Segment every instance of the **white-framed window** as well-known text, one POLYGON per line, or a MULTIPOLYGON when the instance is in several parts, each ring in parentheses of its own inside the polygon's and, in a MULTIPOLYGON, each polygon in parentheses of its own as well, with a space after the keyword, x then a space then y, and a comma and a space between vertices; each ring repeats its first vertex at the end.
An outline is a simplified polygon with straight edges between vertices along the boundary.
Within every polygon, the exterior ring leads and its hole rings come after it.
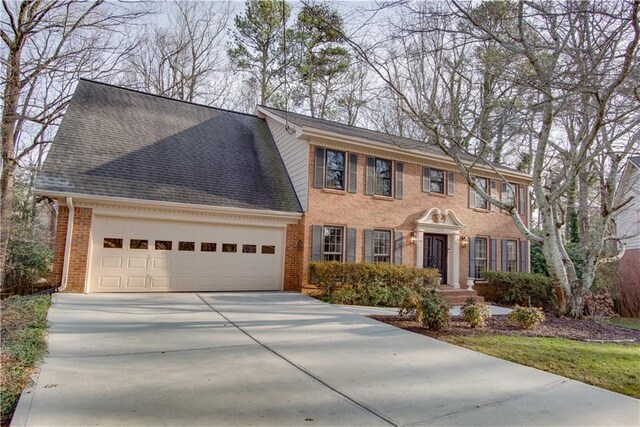
POLYGON ((511 272, 518 272, 518 241, 514 240, 506 240, 506 252, 507 250, 506 259, 507 263, 506 267, 506 271, 511 272))
MULTIPOLYGON (((473 207, 483 209, 488 209, 489 205, 487 200, 482 197, 479 193, 475 192, 474 193, 473 207)), ((474 183, 486 193, 488 193, 488 179, 479 177, 473 177, 474 183)))
POLYGON ((506 204, 513 205, 515 204, 515 196, 516 192, 514 184, 502 182, 501 185, 501 202, 506 204))
POLYGON ((322 257, 323 261, 337 261, 342 262, 344 255, 344 228, 339 226, 323 226, 323 250, 322 257))
POLYGON ((485 237, 476 237, 474 242, 475 262, 475 277, 477 278, 481 277, 481 272, 488 270, 488 239, 485 237))
POLYGON ((373 263, 391 263, 391 230, 379 230, 375 229, 373 235, 374 240, 373 249, 373 263))
POLYGON ((392 184, 393 172, 393 161, 377 158, 375 160, 375 168, 374 175, 375 173, 374 186, 374 194, 377 195, 387 196, 391 197, 393 188, 392 184))
POLYGON ((346 154, 342 151, 331 150, 327 149, 325 152, 325 188, 343 190, 345 189, 346 154))

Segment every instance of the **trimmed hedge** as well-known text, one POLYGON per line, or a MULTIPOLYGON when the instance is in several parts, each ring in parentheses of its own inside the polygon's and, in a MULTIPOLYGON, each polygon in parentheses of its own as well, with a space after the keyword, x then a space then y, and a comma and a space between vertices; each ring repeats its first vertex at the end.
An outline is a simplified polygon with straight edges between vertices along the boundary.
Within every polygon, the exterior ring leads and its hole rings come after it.
POLYGON ((504 272, 486 271, 481 273, 483 278, 487 281, 488 293, 484 295, 488 299, 500 304, 513 305, 542 307, 546 310, 553 311, 557 305, 557 301, 552 282, 550 278, 541 274, 518 272, 504 272))
POLYGON ((373 306, 382 306, 397 307, 401 305, 408 299, 416 295, 426 287, 436 287, 440 281, 439 272, 434 269, 421 269, 401 265, 387 264, 324 262, 312 262, 310 267, 312 282, 317 285, 322 292, 322 299, 330 303, 373 306))

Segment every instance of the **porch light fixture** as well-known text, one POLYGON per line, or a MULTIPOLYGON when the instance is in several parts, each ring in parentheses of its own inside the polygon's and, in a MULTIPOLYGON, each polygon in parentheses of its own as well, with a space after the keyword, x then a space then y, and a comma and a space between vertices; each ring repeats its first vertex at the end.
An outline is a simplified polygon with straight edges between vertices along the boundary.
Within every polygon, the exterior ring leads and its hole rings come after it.
POLYGON ((411 236, 410 239, 411 244, 414 244, 416 241, 417 240, 416 235, 417 234, 415 230, 413 231, 411 231, 410 236, 411 236))
POLYGON ((463 247, 467 247, 469 242, 467 236, 463 235, 461 235, 460 240, 460 246, 463 247))

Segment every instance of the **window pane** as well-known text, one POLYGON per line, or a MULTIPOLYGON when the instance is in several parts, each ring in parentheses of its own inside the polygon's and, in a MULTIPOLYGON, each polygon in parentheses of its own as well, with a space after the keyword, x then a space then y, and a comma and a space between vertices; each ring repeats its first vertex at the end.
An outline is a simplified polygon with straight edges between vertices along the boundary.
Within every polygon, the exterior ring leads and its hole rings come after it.
POLYGON ((373 247, 374 262, 390 262, 391 260, 390 253, 391 255, 391 232, 388 230, 374 230, 374 249, 373 247))
POLYGON ((164 240, 160 241, 156 240, 155 243, 155 249, 158 250, 171 250, 172 248, 172 241, 168 241, 164 240))
POLYGON ((275 246, 271 245, 262 245, 261 253, 264 254, 275 254, 275 246))
POLYGON ((507 272, 517 272, 517 241, 513 241, 509 240, 511 241, 507 241, 507 272))
POLYGON ((475 277, 477 278, 481 277, 481 272, 486 271, 487 269, 487 238, 475 238, 475 277))
POLYGON ((103 248, 109 248, 114 249, 118 248, 118 249, 123 247, 123 239, 119 238, 104 238, 103 243, 103 248))
POLYGON ((130 249, 148 249, 148 240, 144 239, 131 239, 130 242, 130 249))
POLYGON ((256 245, 244 244, 243 243, 242 249, 242 253, 249 253, 254 254, 252 253, 257 253, 257 249, 256 245))
POLYGON ((444 171, 435 169, 430 169, 430 191, 432 192, 444 194, 445 192, 445 175, 444 171))
POLYGON ((513 184, 508 184, 503 182, 501 188, 502 192, 501 197, 502 202, 505 203, 512 205, 514 204, 515 196, 515 189, 513 184))
POLYGON ((344 189, 345 154, 344 152, 330 150, 326 150, 326 171, 325 188, 341 189, 340 190, 344 189))
POLYGON ((216 252, 216 243, 202 242, 201 245, 201 252, 216 252))
POLYGON ((237 252, 237 244, 222 243, 222 252, 229 253, 233 253, 237 252))
POLYGON ((343 243, 343 227, 324 227, 323 231, 324 235, 323 256, 323 260, 328 261, 342 261, 343 243))
POLYGON ((178 250, 181 251, 194 251, 195 249, 195 242, 186 242, 180 241, 179 243, 178 250))
MULTIPOLYGON (((488 203, 479 193, 475 193, 475 207, 484 209, 488 209, 488 203)), ((474 180, 478 187, 479 187, 486 192, 487 192, 487 179, 483 178, 479 178, 475 177, 474 180)))
POLYGON ((375 159, 375 194, 379 195, 390 196, 392 195, 392 161, 388 160, 379 159, 375 159))

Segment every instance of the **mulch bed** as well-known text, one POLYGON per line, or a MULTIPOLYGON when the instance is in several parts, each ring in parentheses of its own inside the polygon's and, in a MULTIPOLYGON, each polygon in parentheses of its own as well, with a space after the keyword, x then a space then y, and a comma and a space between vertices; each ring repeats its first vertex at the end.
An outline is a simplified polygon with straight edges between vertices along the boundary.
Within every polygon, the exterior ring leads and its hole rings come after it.
POLYGON ((371 315, 370 318, 410 331, 436 338, 445 335, 474 335, 490 333, 505 335, 515 335, 537 337, 546 337, 565 338, 586 341, 619 342, 640 342, 640 331, 633 330, 586 319, 579 320, 563 317, 556 317, 550 314, 546 314, 546 320, 535 329, 531 331, 521 330, 509 324, 507 315, 495 315, 487 320, 485 328, 473 329, 459 316, 453 316, 449 328, 443 331, 433 331, 422 326, 417 322, 401 316, 389 316, 371 315))

